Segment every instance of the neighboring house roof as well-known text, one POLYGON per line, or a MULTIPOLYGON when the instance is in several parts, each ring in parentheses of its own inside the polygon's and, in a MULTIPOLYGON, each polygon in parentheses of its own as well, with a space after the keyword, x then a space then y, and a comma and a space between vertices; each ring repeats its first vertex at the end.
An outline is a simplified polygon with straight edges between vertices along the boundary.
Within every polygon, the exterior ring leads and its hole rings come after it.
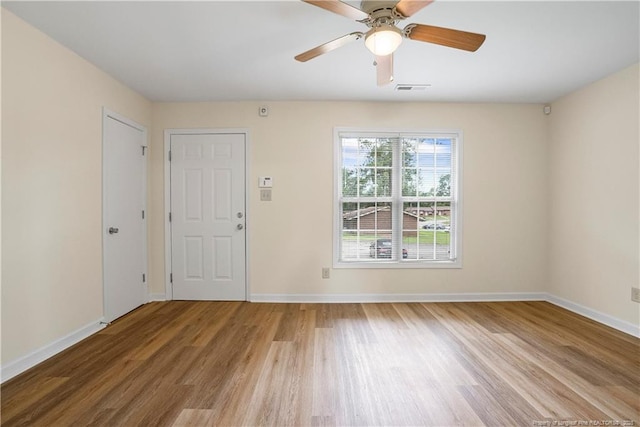
MULTIPOLYGON (((389 211, 390 207, 386 206, 384 207, 370 207, 358 210, 350 211, 343 213, 343 220, 350 220, 369 215, 376 212, 383 211, 389 211)), ((418 218, 418 216, 413 213, 407 211, 403 211, 403 214, 411 217, 418 218)))
MULTIPOLYGON (((410 213, 421 212, 425 211, 427 212, 431 212, 435 209, 431 206, 424 206, 419 208, 415 207, 411 207, 404 211, 410 213)), ((436 206, 436 211, 446 211, 451 210, 451 206, 445 206, 440 205, 436 206)))

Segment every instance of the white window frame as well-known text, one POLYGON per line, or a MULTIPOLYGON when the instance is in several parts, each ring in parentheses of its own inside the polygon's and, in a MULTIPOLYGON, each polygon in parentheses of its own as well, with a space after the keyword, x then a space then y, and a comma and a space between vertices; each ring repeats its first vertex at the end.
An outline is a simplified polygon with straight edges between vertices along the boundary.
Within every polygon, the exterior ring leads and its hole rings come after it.
MULTIPOLYGON (((333 268, 356 268, 413 269, 417 268, 424 269, 436 268, 457 269, 462 268, 462 258, 463 168, 463 134, 462 130, 404 129, 387 129, 353 128, 340 127, 334 129, 334 197, 333 210, 334 214, 333 233, 333 268), (452 198, 455 202, 456 208, 452 216, 451 249, 454 253, 453 258, 449 260, 403 260, 401 256, 397 259, 392 260, 356 261, 344 261, 340 259, 342 236, 342 202, 341 198, 342 162, 342 156, 341 135, 350 133, 371 136, 431 136, 456 136, 456 153, 453 168, 456 172, 457 178, 455 188, 452 188, 452 198)), ((402 235, 401 227, 402 209, 401 197, 399 193, 401 190, 399 180, 395 180, 393 185, 396 191, 392 198, 393 207, 396 213, 393 227, 394 245, 396 241, 398 232, 402 235)), ((397 152, 394 156, 394 162, 398 164, 400 157, 397 152)), ((401 244, 397 243, 397 248, 401 248, 401 244)))

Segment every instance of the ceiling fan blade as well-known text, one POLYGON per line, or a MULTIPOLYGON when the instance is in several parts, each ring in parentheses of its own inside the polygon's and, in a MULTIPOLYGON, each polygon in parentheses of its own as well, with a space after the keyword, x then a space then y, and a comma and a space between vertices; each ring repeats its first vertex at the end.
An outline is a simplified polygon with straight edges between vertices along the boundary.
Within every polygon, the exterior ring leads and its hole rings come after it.
POLYGON ((486 36, 482 34, 473 33, 457 30, 433 26, 418 24, 409 24, 405 29, 408 38, 414 40, 432 43, 454 48, 475 52, 481 46, 485 40, 486 36))
POLYGON ((393 73, 393 53, 385 56, 376 56, 375 62, 376 60, 377 84, 379 86, 383 86, 388 84, 394 80, 393 73))
POLYGON ((434 1, 432 0, 401 0, 396 4, 395 9, 396 11, 406 18, 411 16, 420 10, 428 5, 434 1))
POLYGON ((356 20, 362 20, 367 18, 368 14, 363 11, 341 1, 337 0, 302 0, 303 2, 311 4, 343 16, 356 20))
POLYGON ((294 57, 297 61, 304 62, 343 46, 351 42, 360 39, 365 35, 361 32, 354 32, 338 38, 309 50, 294 57))

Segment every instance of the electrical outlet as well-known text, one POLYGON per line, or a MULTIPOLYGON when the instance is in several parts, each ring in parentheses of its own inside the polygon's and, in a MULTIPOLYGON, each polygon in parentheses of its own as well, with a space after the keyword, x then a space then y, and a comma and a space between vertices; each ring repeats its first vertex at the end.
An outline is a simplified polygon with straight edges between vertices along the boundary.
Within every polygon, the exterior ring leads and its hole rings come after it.
POLYGON ((325 279, 329 279, 330 277, 330 268, 324 267, 326 268, 322 268, 322 278, 325 279))
POLYGON ((630 289, 632 290, 631 295, 632 302, 633 301, 640 303, 640 288, 631 287, 633 288, 630 289))

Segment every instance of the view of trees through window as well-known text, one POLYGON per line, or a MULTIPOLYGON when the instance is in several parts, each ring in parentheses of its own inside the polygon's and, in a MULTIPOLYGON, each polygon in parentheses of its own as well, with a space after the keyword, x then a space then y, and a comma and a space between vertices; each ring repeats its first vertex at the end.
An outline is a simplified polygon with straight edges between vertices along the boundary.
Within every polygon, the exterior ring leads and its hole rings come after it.
POLYGON ((455 213, 454 187, 455 183, 455 137, 430 135, 410 136, 393 135, 389 136, 340 136, 341 158, 340 196, 341 218, 341 230, 340 261, 407 260, 438 261, 451 259, 452 217, 455 213))

